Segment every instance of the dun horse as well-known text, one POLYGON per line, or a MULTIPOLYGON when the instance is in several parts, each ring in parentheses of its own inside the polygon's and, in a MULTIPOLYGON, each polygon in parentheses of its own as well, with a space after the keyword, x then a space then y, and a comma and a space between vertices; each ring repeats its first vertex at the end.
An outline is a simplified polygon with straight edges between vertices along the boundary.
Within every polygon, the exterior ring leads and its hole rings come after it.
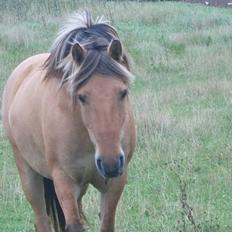
POLYGON ((100 212, 101 232, 114 232, 115 211, 126 181, 127 173, 127 167, 135 147, 135 129, 131 103, 128 94, 128 90, 132 76, 129 70, 127 58, 115 29, 99 18, 94 23, 91 16, 88 12, 81 12, 74 15, 61 30, 51 48, 51 53, 35 55, 25 60, 14 70, 5 87, 3 99, 3 121, 5 130, 12 146, 23 189, 27 199, 30 203, 35 215, 35 226, 37 232, 49 232, 53 231, 80 232, 85 231, 83 224, 83 216, 81 200, 86 191, 89 183, 94 186, 101 192, 100 212))

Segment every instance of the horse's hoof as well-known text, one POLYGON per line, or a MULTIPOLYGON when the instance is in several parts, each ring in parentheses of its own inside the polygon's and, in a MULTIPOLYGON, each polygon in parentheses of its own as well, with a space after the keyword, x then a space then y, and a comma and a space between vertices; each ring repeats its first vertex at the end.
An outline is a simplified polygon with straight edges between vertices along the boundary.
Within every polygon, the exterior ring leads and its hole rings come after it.
POLYGON ((74 224, 70 225, 67 225, 67 226, 65 230, 65 232, 86 232, 86 231, 81 224, 74 224))

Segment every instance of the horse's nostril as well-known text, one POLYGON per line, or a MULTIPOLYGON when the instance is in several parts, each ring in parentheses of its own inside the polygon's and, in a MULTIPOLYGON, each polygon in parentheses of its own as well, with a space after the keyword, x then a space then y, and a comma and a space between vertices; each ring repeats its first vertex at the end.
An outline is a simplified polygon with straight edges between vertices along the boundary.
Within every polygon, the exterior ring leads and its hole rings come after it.
POLYGON ((122 168, 124 164, 124 161, 125 159, 123 154, 120 154, 119 159, 119 164, 120 168, 122 168))
POLYGON ((97 163, 97 167, 100 169, 98 170, 102 170, 102 160, 99 158, 98 157, 96 161, 97 163))

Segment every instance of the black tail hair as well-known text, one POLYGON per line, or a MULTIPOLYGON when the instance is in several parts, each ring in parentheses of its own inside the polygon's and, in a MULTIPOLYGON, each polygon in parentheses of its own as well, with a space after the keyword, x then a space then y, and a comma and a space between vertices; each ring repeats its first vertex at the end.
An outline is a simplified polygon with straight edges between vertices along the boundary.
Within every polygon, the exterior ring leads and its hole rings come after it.
POLYGON ((53 181, 47 178, 43 178, 44 188, 44 192, 46 207, 47 213, 50 218, 54 228, 55 232, 64 232, 65 230, 65 224, 66 224, 64 215, 56 194, 53 181))

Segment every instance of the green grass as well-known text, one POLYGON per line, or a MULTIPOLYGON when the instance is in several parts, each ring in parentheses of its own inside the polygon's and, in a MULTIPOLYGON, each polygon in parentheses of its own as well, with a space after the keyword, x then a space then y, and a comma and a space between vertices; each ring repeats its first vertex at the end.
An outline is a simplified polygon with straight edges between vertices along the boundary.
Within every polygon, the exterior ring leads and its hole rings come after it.
MULTIPOLYGON (((119 32, 121 38, 131 57, 133 70, 137 78, 131 89, 138 131, 138 139, 137 148, 129 169, 129 179, 117 212, 117 232, 172 232, 177 231, 186 232, 232 232, 232 81, 232 10, 213 8, 174 2, 159 3, 86 1, 25 1, 0 1, 0 63, 0 88, 1 92, 9 73, 25 58, 34 54, 47 51, 66 15, 79 8, 90 8, 94 15, 104 14, 110 19, 119 32)), ((33 232, 33 214, 22 192, 11 149, 1 130, 0 149, 0 231, 23 232, 33 232)), ((99 225, 97 213, 99 208, 97 192, 91 187, 84 199, 84 207, 90 223, 89 232, 98 231, 99 225)))

